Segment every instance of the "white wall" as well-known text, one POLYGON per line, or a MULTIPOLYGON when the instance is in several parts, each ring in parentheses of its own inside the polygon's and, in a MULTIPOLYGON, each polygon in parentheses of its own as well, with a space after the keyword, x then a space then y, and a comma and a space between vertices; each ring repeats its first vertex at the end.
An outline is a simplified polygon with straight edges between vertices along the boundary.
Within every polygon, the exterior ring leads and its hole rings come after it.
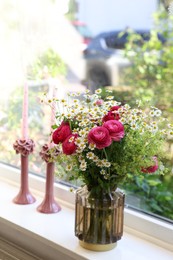
POLYGON ((157 0, 78 0, 79 6, 79 12, 78 16, 79 20, 86 22, 88 26, 94 35, 100 32, 119 29, 124 29, 127 25, 135 29, 146 29, 151 28, 152 24, 152 13, 156 11, 157 7, 157 0))

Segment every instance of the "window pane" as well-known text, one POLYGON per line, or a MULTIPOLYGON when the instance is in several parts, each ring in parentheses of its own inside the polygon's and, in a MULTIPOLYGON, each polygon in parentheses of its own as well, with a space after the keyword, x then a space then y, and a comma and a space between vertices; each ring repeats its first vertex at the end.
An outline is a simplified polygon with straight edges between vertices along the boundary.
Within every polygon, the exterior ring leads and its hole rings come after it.
MULTIPOLYGON (((1 70, 0 85, 1 94, 0 99, 0 150, 0 161, 20 167, 20 156, 13 150, 13 143, 23 135, 21 130, 23 91, 24 85, 28 83, 29 93, 29 137, 35 141, 35 152, 30 157, 30 171, 40 175, 44 175, 45 169, 45 164, 41 159, 39 155, 42 145, 49 142, 50 124, 50 118, 51 112, 49 107, 41 102, 44 93, 48 93, 51 99, 54 85, 57 89, 57 95, 59 99, 65 98, 68 91, 73 92, 84 91, 87 87, 93 92, 99 87, 111 86, 118 101, 127 102, 133 105, 136 98, 150 101, 153 106, 157 105, 172 122, 172 87, 173 71, 171 58, 173 54, 172 37, 169 28, 160 27, 166 14, 162 12, 158 19, 160 25, 159 32, 154 35, 150 30, 153 26, 152 14, 158 10, 158 1, 150 0, 141 1, 135 0, 130 2, 126 0, 119 1, 81 0, 1 0, 0 5, 0 66, 1 70), (137 38, 133 41, 134 45, 128 45, 129 37, 131 31, 137 32, 137 38), (154 51, 149 52, 149 48, 153 48, 154 51)), ((136 178, 130 183, 124 186, 127 192, 127 204, 137 209, 166 218, 173 219, 172 199, 173 199, 172 172, 173 146, 170 140, 167 144, 167 158, 165 162, 169 170, 165 176, 147 176, 143 182, 136 178)), ((64 168, 58 164, 56 172, 65 173, 64 168)), ((67 175, 66 175, 58 179, 68 181, 67 175)))

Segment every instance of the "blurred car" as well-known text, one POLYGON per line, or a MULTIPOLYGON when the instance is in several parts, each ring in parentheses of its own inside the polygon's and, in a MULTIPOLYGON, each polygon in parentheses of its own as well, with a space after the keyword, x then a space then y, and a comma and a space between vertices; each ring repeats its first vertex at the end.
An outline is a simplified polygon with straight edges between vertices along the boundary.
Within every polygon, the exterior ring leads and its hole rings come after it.
POLYGON ((87 24, 83 22, 78 20, 75 20, 71 22, 74 27, 78 32, 81 36, 83 40, 82 45, 83 43, 83 51, 86 48, 92 39, 92 37, 93 39, 92 34, 89 29, 87 25, 85 25, 87 24))
MULTIPOLYGON (((105 32, 100 34, 94 38, 92 40, 84 51, 83 54, 85 62, 84 78, 81 82, 88 87, 92 92, 99 87, 110 86, 115 86, 119 85, 120 78, 121 74, 125 68, 131 65, 130 61, 123 56, 125 45, 128 40, 129 32, 131 31, 117 31, 105 32)), ((150 30, 138 30, 134 32, 140 35, 144 41, 148 41, 150 38, 150 30)), ((164 42, 164 38, 158 33, 158 39, 164 42)), ((140 41, 136 43, 140 45, 140 41)))

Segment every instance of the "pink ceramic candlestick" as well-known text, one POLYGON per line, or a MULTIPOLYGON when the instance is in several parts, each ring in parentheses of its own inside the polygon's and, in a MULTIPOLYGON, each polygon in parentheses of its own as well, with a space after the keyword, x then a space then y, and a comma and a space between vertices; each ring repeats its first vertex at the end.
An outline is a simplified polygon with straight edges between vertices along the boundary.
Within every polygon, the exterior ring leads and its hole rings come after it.
POLYGON ((28 87, 27 83, 25 83, 24 88, 23 104, 22 115, 22 139, 25 140, 28 138, 28 87))
POLYGON ((38 206, 37 210, 42 213, 55 213, 60 211, 61 209, 61 208, 55 200, 54 197, 54 170, 55 166, 54 162, 47 163, 46 178, 46 184, 45 197, 42 203, 38 206))
POLYGON ((33 197, 29 190, 28 183, 28 156, 25 156, 21 155, 21 183, 20 190, 18 194, 13 200, 14 203, 19 204, 30 204, 34 203, 36 199, 33 197))
POLYGON ((33 140, 29 139, 25 140, 16 140, 16 141, 13 146, 17 154, 20 153, 21 155, 21 177, 20 190, 18 194, 13 200, 14 203, 19 204, 30 204, 36 201, 35 200, 35 199, 30 192, 28 186, 28 158, 29 154, 33 152, 34 144, 33 140))

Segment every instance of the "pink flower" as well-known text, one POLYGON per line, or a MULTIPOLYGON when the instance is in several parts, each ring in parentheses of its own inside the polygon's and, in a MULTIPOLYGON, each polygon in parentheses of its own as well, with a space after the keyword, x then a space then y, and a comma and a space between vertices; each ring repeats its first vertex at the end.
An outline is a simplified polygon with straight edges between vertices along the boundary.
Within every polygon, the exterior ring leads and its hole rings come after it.
POLYGON ((101 99, 99 99, 94 103, 99 106, 103 105, 104 101, 101 99))
POLYGON ((112 140, 116 141, 120 141, 124 136, 125 135, 124 128, 123 124, 117 120, 108 120, 110 121, 106 121, 103 125, 103 127, 107 128, 109 132, 110 137, 111 135, 112 140))
POLYGON ((109 120, 119 120, 120 118, 119 113, 117 112, 120 107, 121 106, 113 106, 107 114, 103 117, 102 121, 105 122, 109 120))
POLYGON ((72 134, 68 136, 62 144, 62 149, 64 154, 69 155, 74 154, 77 148, 77 144, 76 146, 75 141, 78 136, 77 134, 72 134))
POLYGON ((92 128, 88 134, 88 142, 96 145, 96 148, 101 149, 102 149, 109 146, 112 142, 111 138, 109 134, 109 132, 106 128, 102 126, 100 126, 92 128))
POLYGON ((158 167, 158 160, 156 156, 153 157, 154 165, 150 166, 146 168, 142 168, 142 172, 147 173, 155 173, 153 172, 157 171, 158 167))
POLYGON ((68 122, 64 122, 64 120, 59 127, 53 132, 52 139, 55 144, 57 144, 61 143, 71 134, 71 130, 68 122))

